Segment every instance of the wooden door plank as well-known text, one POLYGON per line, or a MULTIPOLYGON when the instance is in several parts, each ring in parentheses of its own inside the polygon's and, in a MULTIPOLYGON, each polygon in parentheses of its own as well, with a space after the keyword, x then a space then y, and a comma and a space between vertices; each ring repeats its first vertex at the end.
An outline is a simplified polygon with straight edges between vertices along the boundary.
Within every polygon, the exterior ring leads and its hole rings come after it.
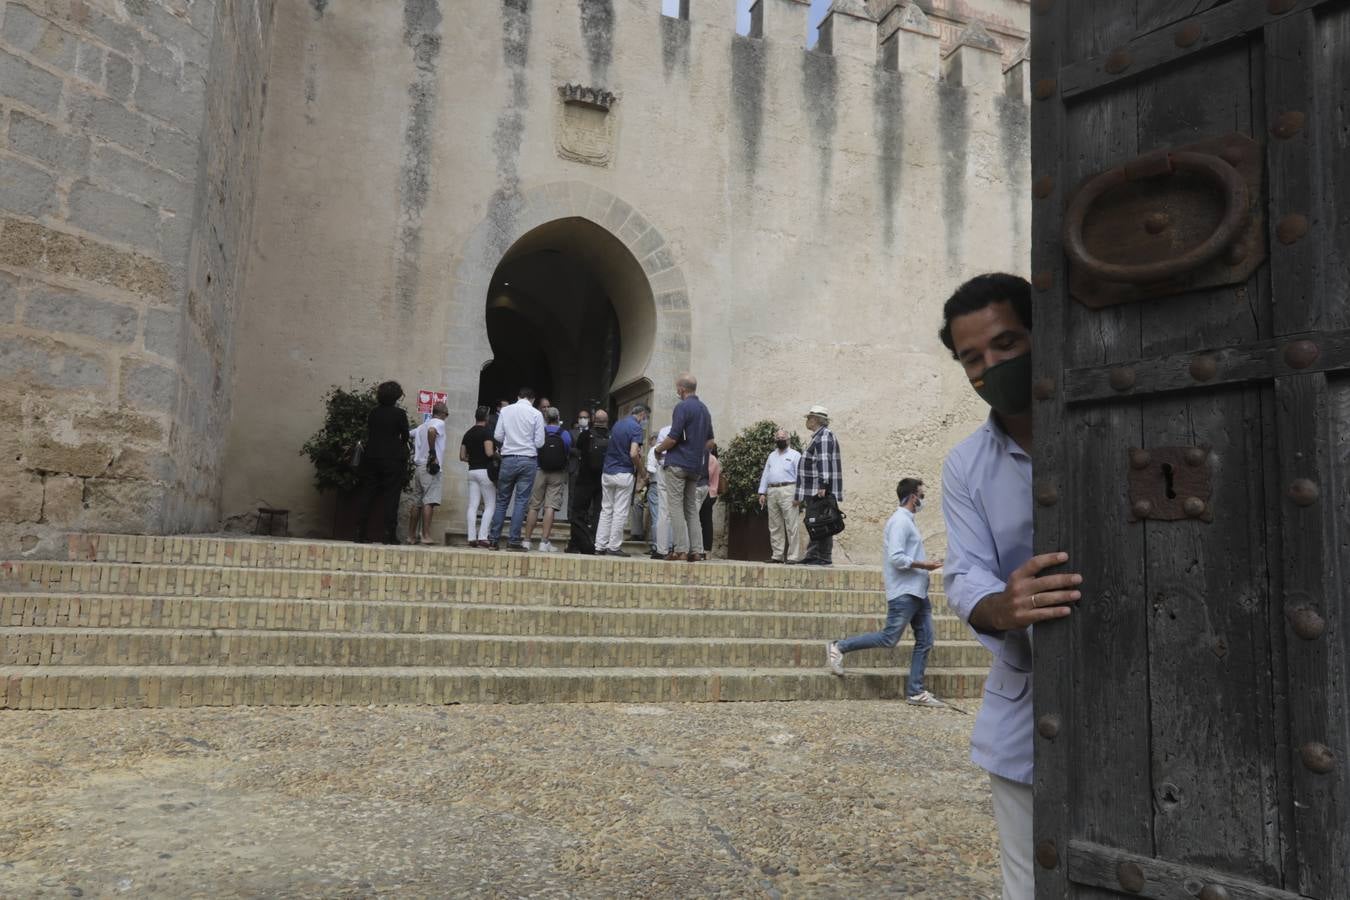
POLYGON ((1319 232, 1322 266, 1320 300, 1323 305, 1319 313, 1325 329, 1344 329, 1350 327, 1350 216, 1345 212, 1350 206, 1350 1, 1320 7, 1316 19, 1317 34, 1314 42, 1317 102, 1314 118, 1305 126, 1318 145, 1316 155, 1326 189, 1316 195, 1321 201, 1320 220, 1324 223, 1319 232))
POLYGON ((1246 880, 1233 877, 1230 873, 1122 852, 1114 848, 1083 842, 1073 842, 1069 849, 1070 877, 1076 882, 1114 889, 1120 895, 1141 897, 1153 900, 1193 900, 1207 888, 1222 888, 1226 893, 1213 895, 1226 897, 1230 900, 1303 900, 1296 895, 1246 880))
MULTIPOLYGON (((1060 676, 1068 691, 1066 792, 1070 800, 1069 829, 1071 835, 1146 854, 1152 852, 1148 746, 1146 624, 1142 532, 1103 510, 1124 505, 1122 463, 1125 449, 1141 441, 1140 418, 1136 408, 1112 407, 1074 411, 1063 428, 1064 524, 1060 548, 1069 551, 1071 568, 1084 576, 1083 601, 1066 623, 1071 654, 1068 671, 1060 676)), ((1112 165, 1138 156, 1137 105, 1132 90, 1101 94, 1067 109, 1061 155, 1065 198, 1079 184, 1112 165)), ((1091 311, 1071 299, 1065 290, 1060 301, 1066 337, 1063 358, 1070 365, 1097 365, 1137 358, 1140 347, 1140 312, 1137 306, 1091 311)), ((1133 17, 1111 4, 1072 4, 1067 5, 1069 47, 1109 46, 1129 38, 1133 17)), ((1096 887, 1072 885, 1069 895, 1079 899, 1112 896, 1096 887)), ((1037 659, 1037 696, 1046 678, 1037 659)))
MULTIPOLYGON (((1034 412, 1034 479, 1041 484, 1061 485, 1066 477, 1064 410, 1059 382, 1066 340, 1064 311, 1069 299, 1065 260, 1059 244, 1066 191, 1062 149, 1065 129, 1065 107, 1059 95, 1033 101, 1031 135, 1034 179, 1049 178, 1051 189, 1047 196, 1033 199, 1032 219, 1033 331, 1033 376, 1040 385, 1034 412)), ((1074 710, 1072 699, 1073 629, 1063 622, 1037 627, 1034 637, 1034 772, 1033 842, 1038 846, 1066 848, 1070 833, 1069 749, 1074 710)), ((1062 62, 1066 23, 1065 4, 1055 4, 1048 10, 1032 10, 1031 83, 1057 76, 1062 62)), ((1034 509, 1034 550, 1038 554, 1065 550, 1064 503, 1034 509)), ((1040 900, 1064 897, 1068 890, 1065 864, 1057 850, 1052 867, 1044 864, 1051 859, 1043 852, 1035 866, 1035 896, 1040 900)))
MULTIPOLYGON (((1345 594, 1340 569, 1345 550, 1338 545, 1344 510, 1337 510, 1337 486, 1348 474, 1338 452, 1345 435, 1336 433, 1339 422, 1333 395, 1326 374, 1277 377, 1275 391, 1281 489, 1282 604, 1286 614, 1285 634, 1291 791, 1294 809, 1293 866, 1285 869, 1285 888, 1318 897, 1350 897, 1350 801, 1346 771, 1350 759, 1345 692, 1345 594)), ((1267 156, 1271 203, 1271 281, 1276 294, 1275 333, 1286 334, 1327 327, 1325 289, 1329 280, 1344 277, 1325 268, 1327 217, 1350 185, 1323 180, 1339 170, 1323 170, 1319 115, 1343 87, 1326 84, 1327 71, 1316 68, 1327 56, 1316 49, 1321 27, 1312 11, 1276 22, 1265 29, 1267 118, 1273 123, 1300 111, 1311 125, 1270 143, 1267 156), (1298 240, 1281 240, 1280 222, 1292 213, 1306 216, 1309 232, 1298 240)))
MULTIPOLYGON (((1264 518, 1261 467, 1259 394, 1250 390, 1210 390, 1143 402, 1145 446, 1198 446, 1211 448, 1212 521, 1145 522, 1149 606, 1149 646, 1155 851, 1159 857, 1211 866, 1262 882, 1278 882, 1281 867, 1279 837, 1267 831, 1265 814, 1277 796, 1269 718, 1271 680, 1267 626, 1269 597, 1263 548, 1264 518)), ((1162 70, 1138 85, 1141 152, 1168 148, 1217 134, 1251 131, 1250 52, 1236 41, 1208 55, 1204 64, 1162 70)), ((1258 341, 1262 316, 1252 311, 1254 284, 1192 292, 1144 307, 1142 334, 1145 355, 1258 341)))

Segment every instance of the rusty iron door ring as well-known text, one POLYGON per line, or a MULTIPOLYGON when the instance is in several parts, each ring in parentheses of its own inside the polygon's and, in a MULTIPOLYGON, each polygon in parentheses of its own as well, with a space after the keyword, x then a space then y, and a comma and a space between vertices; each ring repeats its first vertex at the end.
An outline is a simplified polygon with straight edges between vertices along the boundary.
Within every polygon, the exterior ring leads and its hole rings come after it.
POLYGON ((1238 170, 1218 156, 1200 152, 1178 151, 1145 156, 1138 161, 1103 172, 1084 185, 1074 198, 1066 214, 1064 229, 1065 250, 1071 260, 1088 273, 1104 281, 1135 284, 1163 281, 1198 267, 1215 258, 1240 236, 1249 214, 1249 193, 1247 185, 1238 170), (1085 218, 1092 204, 1106 192, 1125 183, 1142 178, 1171 175, 1178 171, 1190 171, 1200 174, 1222 191, 1225 201, 1224 213, 1216 229, 1204 242, 1177 256, 1155 262, 1131 265, 1111 263, 1099 259, 1089 252, 1083 234, 1085 218))

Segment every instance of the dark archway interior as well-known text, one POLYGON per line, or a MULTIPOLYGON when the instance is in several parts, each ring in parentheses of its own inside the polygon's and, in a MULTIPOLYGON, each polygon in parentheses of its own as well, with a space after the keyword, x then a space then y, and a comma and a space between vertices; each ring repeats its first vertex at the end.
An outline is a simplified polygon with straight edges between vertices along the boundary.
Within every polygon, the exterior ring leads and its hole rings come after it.
POLYGON ((586 260, 575 253, 545 247, 507 256, 496 271, 488 294, 485 313, 488 337, 494 355, 480 377, 479 404, 494 406, 498 399, 514 399, 520 386, 528 385, 561 409, 565 423, 571 421, 582 406, 610 406, 610 393, 620 363, 620 322, 603 282, 586 260))

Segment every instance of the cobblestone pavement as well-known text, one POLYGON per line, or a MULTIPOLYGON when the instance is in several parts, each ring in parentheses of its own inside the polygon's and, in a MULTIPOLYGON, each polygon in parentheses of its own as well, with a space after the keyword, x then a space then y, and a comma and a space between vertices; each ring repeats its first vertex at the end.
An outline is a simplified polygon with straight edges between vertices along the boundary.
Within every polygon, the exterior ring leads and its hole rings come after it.
POLYGON ((995 895, 997 852, 986 777, 966 759, 972 716, 887 702, 795 702, 652 706, 594 705, 128 710, 0 712, 0 897, 440 897, 920 896, 969 900, 995 895))

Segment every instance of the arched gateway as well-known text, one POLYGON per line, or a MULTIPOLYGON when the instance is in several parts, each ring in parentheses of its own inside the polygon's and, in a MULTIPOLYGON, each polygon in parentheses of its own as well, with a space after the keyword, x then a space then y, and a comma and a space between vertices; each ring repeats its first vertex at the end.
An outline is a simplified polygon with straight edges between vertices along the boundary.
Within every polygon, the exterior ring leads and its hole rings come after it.
POLYGON ((549 395, 568 417, 590 399, 614 408, 642 398, 664 397, 678 372, 689 366, 691 321, 685 280, 663 236, 640 212, 602 189, 578 182, 559 182, 526 190, 510 208, 494 210, 474 231, 457 266, 453 300, 455 312, 445 381, 459 389, 451 393, 452 416, 467 417, 479 402, 513 394, 524 382, 549 395))

